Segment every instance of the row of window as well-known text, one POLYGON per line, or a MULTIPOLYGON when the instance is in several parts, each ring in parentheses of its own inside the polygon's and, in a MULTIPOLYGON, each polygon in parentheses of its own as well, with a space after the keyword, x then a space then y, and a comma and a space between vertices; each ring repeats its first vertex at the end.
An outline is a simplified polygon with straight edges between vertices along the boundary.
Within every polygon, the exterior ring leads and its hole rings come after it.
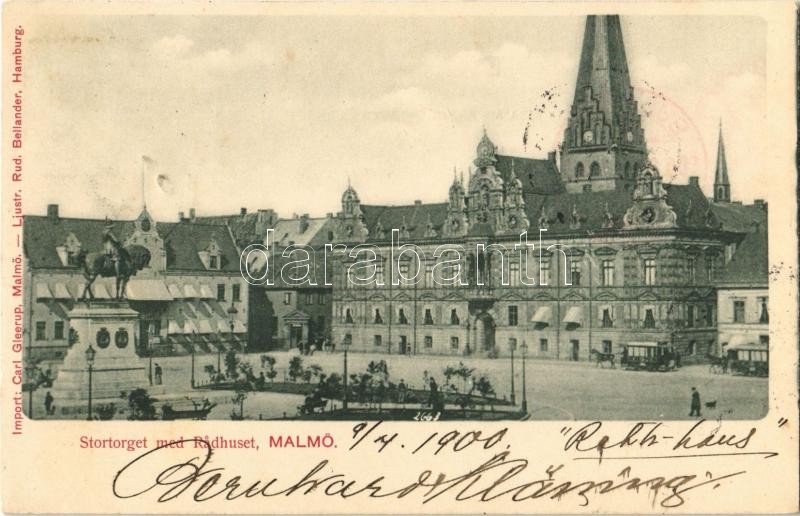
MULTIPOLYGON (((35 329, 34 340, 39 341, 48 340, 47 329, 47 325, 45 321, 37 321, 35 324, 35 329)), ((55 321, 54 324, 53 340, 61 340, 65 339, 65 325, 64 321, 55 321)))
MULTIPOLYGON (((459 285, 455 277, 455 271, 444 273, 449 277, 443 278, 434 278, 434 268, 433 264, 427 264, 421 283, 422 288, 433 288, 459 285)), ((600 278, 601 286, 614 286, 616 265, 614 260, 608 259, 600 261, 601 274, 600 278)), ((655 258, 645 258, 642 262, 642 280, 644 285, 651 286, 656 285, 656 276, 657 264, 655 258)), ((509 275, 508 280, 509 286, 516 287, 523 286, 519 262, 510 262, 509 267, 509 275)), ((582 263, 573 259, 570 263, 570 284, 574 286, 581 286, 582 263)), ((541 262, 538 272, 533 276, 538 277, 538 285, 550 285, 550 262, 541 262)), ((403 281, 403 278, 411 278, 410 267, 408 263, 400 263, 399 268, 400 287, 409 287, 414 285, 412 281, 403 281)), ((696 267, 695 258, 691 257, 687 259, 687 277, 690 283, 696 283, 696 267)), ((375 265, 374 283, 386 285, 384 274, 384 266, 381 262, 375 265)), ((714 278, 714 261, 713 257, 707 257, 706 262, 707 281, 712 282, 714 278)), ((345 284, 347 288, 359 285, 359 280, 355 275, 352 270, 348 269, 348 280, 345 284)))
MULTIPOLYGON (((745 300, 733 300, 733 323, 746 323, 745 312, 745 300)), ((767 302, 767 297, 758 297, 759 313, 759 317, 758 322, 762 324, 767 324, 769 321, 767 302)))
MULTIPOLYGON (((231 289, 232 301, 235 302, 239 302, 241 297, 241 285, 237 284, 233 284, 231 289)), ((226 301, 226 285, 223 283, 219 283, 217 286, 217 301, 226 301)))
MULTIPOLYGON (((315 295, 314 293, 306 293, 304 299, 306 305, 315 305, 315 297, 316 299, 316 304, 321 305, 326 305, 326 298, 324 293, 320 292, 315 295)), ((285 292, 283 302, 286 306, 292 304, 292 292, 285 292)))

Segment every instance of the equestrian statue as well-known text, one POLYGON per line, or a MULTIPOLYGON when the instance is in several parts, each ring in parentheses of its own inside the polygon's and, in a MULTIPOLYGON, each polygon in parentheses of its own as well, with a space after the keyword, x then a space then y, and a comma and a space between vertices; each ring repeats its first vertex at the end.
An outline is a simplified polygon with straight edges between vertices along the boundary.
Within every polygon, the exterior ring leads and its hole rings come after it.
POLYGON ((124 299, 127 282, 134 275, 148 265, 151 257, 148 249, 140 245, 132 245, 124 247, 112 231, 114 225, 107 221, 102 237, 103 251, 96 253, 88 253, 82 249, 78 255, 78 264, 82 269, 86 281, 81 299, 95 299, 91 287, 98 276, 116 278, 116 289, 113 297, 118 300, 124 299))

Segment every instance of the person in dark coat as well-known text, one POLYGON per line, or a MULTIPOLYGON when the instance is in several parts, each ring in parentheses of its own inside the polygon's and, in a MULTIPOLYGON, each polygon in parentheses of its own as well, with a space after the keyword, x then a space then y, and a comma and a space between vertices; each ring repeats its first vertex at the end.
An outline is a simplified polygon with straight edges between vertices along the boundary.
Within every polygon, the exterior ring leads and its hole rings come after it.
POLYGON ((701 411, 700 413, 701 405, 700 396, 698 392, 695 387, 691 387, 691 393, 692 391, 691 398, 690 417, 694 416, 701 417, 701 411))
POLYGON ((51 415, 53 411, 53 403, 54 399, 50 391, 47 391, 45 397, 44 402, 46 410, 46 415, 51 415))

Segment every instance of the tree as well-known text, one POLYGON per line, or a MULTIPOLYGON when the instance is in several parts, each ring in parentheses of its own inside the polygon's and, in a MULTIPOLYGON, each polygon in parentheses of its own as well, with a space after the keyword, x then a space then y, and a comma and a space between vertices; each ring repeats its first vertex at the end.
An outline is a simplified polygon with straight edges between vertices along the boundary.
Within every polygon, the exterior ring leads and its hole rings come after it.
POLYGON ((244 380, 237 380, 234 385, 234 391, 235 393, 231 400, 234 405, 239 405, 239 415, 236 414, 235 410, 231 412, 231 420, 243 420, 244 418, 243 406, 244 402, 248 396, 248 391, 250 390, 250 386, 248 382, 244 380))
POLYGON ((475 382, 474 387, 482 397, 487 398, 495 395, 495 392, 490 382, 485 376, 482 376, 475 382))
POLYGON ((216 373, 216 369, 213 365, 209 364, 204 366, 204 371, 208 374, 209 378, 209 382, 214 382, 214 380, 216 373))
POLYGON ((129 417, 130 420, 152 420, 156 419, 156 412, 154 404, 156 400, 148 395, 148 391, 142 388, 137 388, 130 392, 128 396, 128 404, 131 411, 129 417))
POLYGON ((469 379, 472 375, 475 369, 467 367, 463 362, 459 362, 457 366, 449 365, 442 370, 446 380, 446 385, 449 385, 453 378, 460 378, 462 381, 462 392, 466 391, 466 386, 469 379))
POLYGON ((296 382, 298 378, 302 377, 303 373, 302 358, 299 356, 293 356, 289 363, 288 375, 292 381, 296 382))
POLYGON ((276 359, 269 355, 264 354, 260 356, 261 365, 262 369, 269 370, 273 369, 276 363, 276 359))
POLYGON ((316 364, 312 364, 305 370, 310 374, 310 378, 306 379, 304 375, 304 379, 309 383, 311 379, 316 378, 320 378, 323 370, 322 367, 316 364))

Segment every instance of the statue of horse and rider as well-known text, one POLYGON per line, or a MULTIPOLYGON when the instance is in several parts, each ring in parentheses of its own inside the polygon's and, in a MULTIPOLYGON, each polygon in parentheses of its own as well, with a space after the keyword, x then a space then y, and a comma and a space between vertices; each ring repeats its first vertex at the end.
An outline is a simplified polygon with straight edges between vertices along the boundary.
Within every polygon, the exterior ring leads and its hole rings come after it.
POLYGON ((150 256, 148 249, 140 245, 132 245, 125 248, 112 231, 114 225, 107 223, 102 236, 103 251, 92 253, 81 250, 77 257, 77 264, 81 267, 86 281, 81 299, 95 299, 92 290, 92 286, 98 276, 103 277, 116 277, 114 298, 118 300, 124 299, 127 284, 130 278, 149 264, 150 256))

